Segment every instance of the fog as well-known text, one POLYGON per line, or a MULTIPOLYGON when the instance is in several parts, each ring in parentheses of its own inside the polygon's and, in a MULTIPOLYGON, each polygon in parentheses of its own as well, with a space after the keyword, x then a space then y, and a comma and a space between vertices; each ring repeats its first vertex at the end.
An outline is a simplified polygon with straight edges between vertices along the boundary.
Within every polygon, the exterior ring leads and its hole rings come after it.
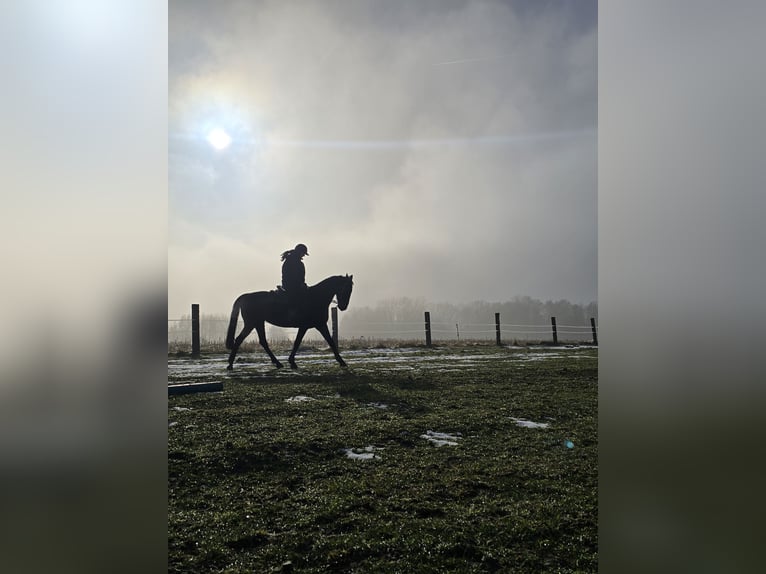
POLYGON ((390 297, 409 296, 434 301, 505 301, 521 295, 586 304, 597 299, 597 224, 596 217, 597 35, 595 2, 562 3, 508 2, 171 2, 169 6, 169 198, 168 317, 188 314, 191 303, 199 303, 204 312, 227 312, 237 294, 272 288, 280 281, 280 254, 300 241, 309 247, 306 281, 311 285, 333 274, 353 274, 356 282, 352 306, 369 305, 390 297), (230 147, 218 151, 206 140, 209 131, 223 128, 232 138, 230 147))

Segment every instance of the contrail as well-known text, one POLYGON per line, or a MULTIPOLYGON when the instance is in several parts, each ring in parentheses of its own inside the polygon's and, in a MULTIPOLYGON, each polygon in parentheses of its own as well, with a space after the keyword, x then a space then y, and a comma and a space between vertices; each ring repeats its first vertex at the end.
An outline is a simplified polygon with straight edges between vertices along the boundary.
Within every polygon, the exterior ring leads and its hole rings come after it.
MULTIPOLYGON (((557 141, 596 136, 597 131, 595 127, 585 127, 577 130, 551 131, 454 138, 428 139, 388 139, 384 140, 312 139, 250 138, 233 137, 231 142, 249 145, 261 145, 287 148, 365 150, 421 149, 434 148, 480 146, 524 145, 538 142, 557 141)), ((186 134, 169 134, 169 139, 208 141, 205 137, 186 134)))
POLYGON ((509 134, 460 138, 427 139, 389 140, 291 140, 267 139, 265 143, 280 147, 360 150, 413 149, 448 147, 489 146, 508 145, 571 139, 592 136, 596 134, 596 128, 589 127, 578 130, 547 132, 540 132, 521 134, 509 134))

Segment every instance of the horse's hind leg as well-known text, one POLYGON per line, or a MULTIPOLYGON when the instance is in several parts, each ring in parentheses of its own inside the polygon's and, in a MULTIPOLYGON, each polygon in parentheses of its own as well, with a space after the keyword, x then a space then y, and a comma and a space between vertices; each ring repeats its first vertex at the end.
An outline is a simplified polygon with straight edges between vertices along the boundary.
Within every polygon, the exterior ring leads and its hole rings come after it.
POLYGON ((334 354, 335 357, 341 367, 347 367, 345 362, 340 355, 337 348, 327 327, 326 324, 322 324, 316 327, 316 328, 323 336, 329 345, 334 354))
POLYGON ((288 359, 289 363, 292 369, 297 369, 297 365, 295 362, 295 356, 304 336, 307 331, 307 329, 303 327, 300 327, 297 333, 292 350, 288 359))
POLYGON ((237 336, 232 347, 231 352, 229 356, 227 369, 232 371, 235 357, 238 349, 242 343, 250 333, 254 327, 250 325, 246 324, 245 325, 239 336, 237 336))
POLYGON ((265 326, 263 321, 255 326, 255 328, 259 338, 259 342, 270 358, 273 364, 278 368, 282 368, 283 364, 278 360, 269 347, 266 336, 265 331, 265 326))

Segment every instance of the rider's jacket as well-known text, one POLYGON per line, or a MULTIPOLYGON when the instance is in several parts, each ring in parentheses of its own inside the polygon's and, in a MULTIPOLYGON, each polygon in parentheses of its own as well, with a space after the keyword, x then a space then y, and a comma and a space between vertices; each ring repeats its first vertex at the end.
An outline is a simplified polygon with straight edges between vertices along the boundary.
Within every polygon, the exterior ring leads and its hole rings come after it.
POLYGON ((299 256, 288 256, 285 260, 282 266, 282 286, 285 291, 298 290, 306 287, 305 280, 305 267, 299 256))

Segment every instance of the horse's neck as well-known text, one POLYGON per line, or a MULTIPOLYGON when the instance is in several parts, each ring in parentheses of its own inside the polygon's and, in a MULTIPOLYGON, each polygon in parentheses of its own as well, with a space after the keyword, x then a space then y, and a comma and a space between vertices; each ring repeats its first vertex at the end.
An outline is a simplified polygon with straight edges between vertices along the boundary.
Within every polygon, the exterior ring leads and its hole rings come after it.
POLYGON ((310 288, 316 297, 321 297, 324 301, 325 297, 328 305, 334 296, 337 290, 336 281, 337 283, 337 277, 333 276, 334 277, 329 277, 318 283, 310 288))

